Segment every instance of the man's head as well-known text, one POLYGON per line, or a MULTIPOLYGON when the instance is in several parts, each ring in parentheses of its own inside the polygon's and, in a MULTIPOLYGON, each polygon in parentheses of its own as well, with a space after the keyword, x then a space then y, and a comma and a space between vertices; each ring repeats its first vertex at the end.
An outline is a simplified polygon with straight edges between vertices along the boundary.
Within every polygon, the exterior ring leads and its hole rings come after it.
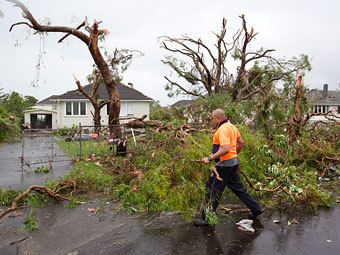
POLYGON ((225 113, 224 110, 220 109, 218 109, 214 110, 211 114, 211 117, 214 124, 215 125, 217 126, 218 125, 225 119, 227 118, 225 113))

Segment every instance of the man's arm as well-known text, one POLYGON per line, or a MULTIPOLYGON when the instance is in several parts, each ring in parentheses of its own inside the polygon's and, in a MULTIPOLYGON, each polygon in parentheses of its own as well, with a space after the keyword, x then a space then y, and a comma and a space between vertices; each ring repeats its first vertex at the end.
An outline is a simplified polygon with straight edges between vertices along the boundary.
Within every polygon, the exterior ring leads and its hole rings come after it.
POLYGON ((243 141, 242 137, 239 137, 238 139, 237 137, 236 148, 238 154, 242 149, 244 145, 244 139, 243 141))
MULTIPOLYGON (((221 157, 222 156, 226 155, 230 150, 230 146, 228 143, 227 145, 221 146, 218 151, 210 156, 211 160, 213 160, 221 157)), ((206 157, 201 160, 205 163, 209 163, 210 161, 208 157, 206 157)))

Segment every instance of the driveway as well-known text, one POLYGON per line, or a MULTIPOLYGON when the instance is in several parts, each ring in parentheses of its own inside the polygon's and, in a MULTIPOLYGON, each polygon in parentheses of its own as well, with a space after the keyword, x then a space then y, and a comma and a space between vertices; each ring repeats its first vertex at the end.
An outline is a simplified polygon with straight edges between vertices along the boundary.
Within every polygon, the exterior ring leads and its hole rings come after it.
POLYGON ((35 137, 26 142, 24 147, 25 163, 23 167, 21 163, 22 149, 22 142, 11 144, 4 144, 0 146, 0 188, 24 189, 32 185, 44 185, 47 179, 58 178, 64 176, 72 167, 71 159, 62 152, 57 144, 56 140, 52 137, 48 139, 43 137, 35 137), (34 172, 38 167, 45 166, 49 168, 48 159, 54 158, 49 172, 44 174, 39 174, 34 172), (55 155, 52 157, 47 155, 55 155))

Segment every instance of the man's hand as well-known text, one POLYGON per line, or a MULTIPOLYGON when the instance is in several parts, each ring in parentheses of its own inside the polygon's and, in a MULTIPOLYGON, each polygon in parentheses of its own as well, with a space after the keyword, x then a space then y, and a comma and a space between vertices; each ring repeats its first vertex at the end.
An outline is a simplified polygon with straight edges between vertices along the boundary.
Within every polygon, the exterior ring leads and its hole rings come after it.
POLYGON ((201 161, 206 164, 210 163, 211 161, 210 162, 209 157, 204 157, 204 159, 203 157, 201 161))

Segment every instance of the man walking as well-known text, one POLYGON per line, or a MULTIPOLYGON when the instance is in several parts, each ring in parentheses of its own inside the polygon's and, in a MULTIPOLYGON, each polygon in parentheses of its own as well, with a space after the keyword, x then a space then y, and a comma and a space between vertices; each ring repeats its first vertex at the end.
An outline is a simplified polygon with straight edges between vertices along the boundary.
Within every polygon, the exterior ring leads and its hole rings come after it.
MULTIPOLYGON (((248 219, 254 219, 258 216, 263 213, 263 209, 246 191, 240 179, 238 172, 238 155, 244 144, 244 142, 237 128, 229 122, 225 113, 222 109, 217 109, 212 112, 211 117, 216 129, 213 138, 212 154, 208 157, 203 158, 202 162, 207 164, 214 160, 216 163, 216 170, 206 183, 207 194, 206 195, 206 203, 211 206, 213 211, 216 212, 218 206, 223 192, 226 186, 250 209, 251 213, 248 219)), ((194 220, 194 225, 199 226, 209 225, 206 219, 205 210, 202 211, 202 219, 194 220)))

